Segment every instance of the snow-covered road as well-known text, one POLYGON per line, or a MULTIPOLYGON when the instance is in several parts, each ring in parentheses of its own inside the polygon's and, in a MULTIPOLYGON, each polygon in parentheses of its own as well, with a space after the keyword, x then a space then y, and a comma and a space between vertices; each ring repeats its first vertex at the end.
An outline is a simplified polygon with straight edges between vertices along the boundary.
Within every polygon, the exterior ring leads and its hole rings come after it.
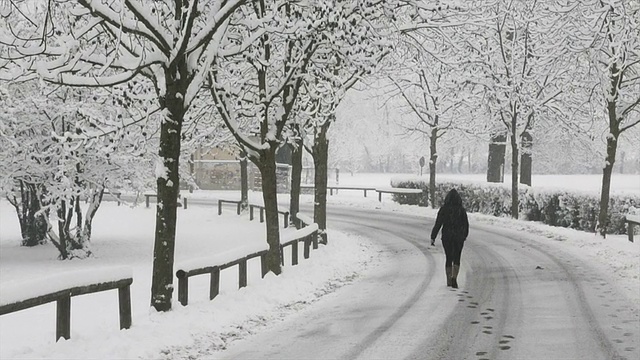
POLYGON ((431 225, 422 217, 382 211, 331 207, 329 215, 329 227, 364 235, 383 246, 382 263, 365 278, 324 298, 281 323, 277 324, 254 336, 235 342, 224 352, 211 354, 214 358, 237 359, 576 359, 640 359, 640 318, 637 309, 609 283, 609 276, 559 250, 550 242, 542 243, 524 233, 474 225, 463 253, 459 290, 447 289, 444 283, 443 255, 441 245, 429 247, 427 240, 431 225))

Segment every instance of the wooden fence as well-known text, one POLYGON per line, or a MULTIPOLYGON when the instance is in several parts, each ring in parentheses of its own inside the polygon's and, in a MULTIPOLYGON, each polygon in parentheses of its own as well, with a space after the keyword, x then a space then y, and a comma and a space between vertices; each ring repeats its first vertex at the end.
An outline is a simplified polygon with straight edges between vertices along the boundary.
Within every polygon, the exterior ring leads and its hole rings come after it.
MULTIPOLYGON (((178 300, 185 307, 188 303, 188 296, 189 278, 197 275, 210 274, 209 299, 213 299, 219 294, 220 280, 220 271, 231 267, 237 265, 239 274, 238 287, 242 288, 247 286, 247 261, 260 256, 261 262, 261 276, 264 277, 267 273, 266 260, 266 256, 268 249, 268 244, 264 243, 258 245, 242 247, 219 255, 211 258, 204 258, 193 260, 179 264, 176 274, 178 281, 178 300)), ((315 249, 319 248, 317 236, 318 228, 317 224, 312 224, 302 229, 297 230, 290 235, 281 239, 280 247, 282 263, 284 266, 284 248, 288 246, 292 246, 292 252, 291 265, 298 265, 298 244, 303 241, 304 247, 304 251, 303 255, 305 259, 309 258, 311 246, 315 249)))
POLYGON ((105 281, 98 281, 82 286, 64 285, 68 278, 72 279, 79 274, 61 275, 55 278, 49 278, 39 282, 39 286, 35 284, 21 284, 24 288, 11 289, 3 289, 3 298, 0 302, 0 316, 55 301, 57 305, 56 326, 56 342, 61 338, 70 339, 71 313, 71 297, 115 289, 117 289, 119 296, 119 311, 120 329, 129 329, 132 324, 130 286, 134 280, 131 276, 113 279, 119 271, 110 271, 102 270, 102 278, 106 276, 112 278, 105 281), (35 292, 18 299, 25 290, 31 292, 35 292))
MULTIPOLYGON (((249 220, 252 221, 254 220, 254 209, 258 209, 260 221, 262 224, 265 220, 265 207, 261 205, 253 204, 249 204, 249 212, 250 216, 249 220)), ((237 215, 241 215, 241 201, 218 199, 218 215, 222 215, 222 204, 225 203, 236 204, 236 211, 237 215)), ((283 227, 287 228, 289 224, 289 217, 290 215, 288 211, 284 211, 278 210, 279 214, 283 215, 283 227)))

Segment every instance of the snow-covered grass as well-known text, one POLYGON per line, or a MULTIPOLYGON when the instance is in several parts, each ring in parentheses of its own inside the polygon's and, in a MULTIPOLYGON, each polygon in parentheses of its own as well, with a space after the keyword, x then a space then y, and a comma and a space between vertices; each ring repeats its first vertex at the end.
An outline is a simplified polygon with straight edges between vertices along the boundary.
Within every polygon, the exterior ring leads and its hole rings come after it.
MULTIPOLYGON (((310 259, 306 260, 300 256, 299 265, 290 267, 290 247, 285 250, 285 266, 281 277, 270 275, 261 280, 259 259, 250 260, 248 266, 248 287, 238 290, 237 266, 221 271, 220 295, 212 301, 208 300, 209 277, 205 275, 192 278, 190 282, 189 307, 182 307, 174 298, 174 311, 167 314, 157 313, 149 308, 155 209, 132 208, 105 201, 94 220, 93 257, 83 260, 59 261, 54 247, 50 245, 27 248, 19 246, 20 233, 14 209, 5 200, 0 202, 0 304, 19 296, 38 296, 43 289, 39 285, 25 288, 24 284, 40 284, 44 281, 56 282, 55 287, 81 282, 102 272, 106 276, 114 276, 105 272, 124 266, 131 269, 125 276, 133 275, 132 293, 133 327, 120 332, 118 321, 118 298, 115 290, 72 298, 71 340, 55 343, 55 302, 0 317, 0 358, 54 358, 67 359, 158 358, 165 350, 178 345, 186 345, 202 336, 212 339, 211 343, 223 348, 227 342, 272 321, 277 321, 301 303, 311 303, 321 295, 352 281, 364 271, 378 250, 364 239, 333 231, 328 232, 334 245, 312 250, 310 259)), ((191 205, 189 209, 179 211, 176 250, 176 264, 232 253, 242 249, 265 247, 265 225, 248 219, 248 215, 237 216, 234 211, 226 211, 219 217, 214 206, 191 205)), ((293 228, 280 230, 284 240, 300 234, 293 228)), ((222 192, 215 195, 230 198, 237 195, 222 192)), ((126 273, 119 270, 116 275, 126 273)))
MULTIPOLYGON (((117 292, 111 291, 72 298, 71 340, 55 343, 55 303, 41 306, 0 317, 0 358, 57 358, 62 359, 163 358, 180 357, 179 349, 189 348, 223 349, 229 341, 256 331, 270 322, 282 320, 287 314, 316 301, 320 296, 365 275, 378 256, 378 248, 365 239, 330 230, 330 245, 312 252, 309 260, 301 259, 298 267, 285 266, 283 276, 260 279, 259 259, 248 263, 249 287, 237 290, 237 271, 235 267, 221 272, 221 294, 213 302, 208 300, 208 275, 198 276, 190 281, 189 306, 183 308, 175 301, 174 310, 168 313, 155 313, 149 306, 155 210, 138 207, 116 206, 115 202, 106 202, 100 209, 94 222, 93 257, 85 260, 59 261, 54 247, 50 245, 27 248, 19 246, 20 233, 14 209, 4 200, 0 200, 0 284, 4 288, 23 282, 59 275, 82 279, 88 270, 119 266, 131 267, 134 280, 132 287, 133 325, 130 330, 118 331, 117 292)), ((591 234, 529 222, 471 214, 472 226, 509 228, 517 234, 570 253, 611 275, 611 280, 636 304, 640 305, 640 239, 635 243, 629 243, 625 236, 611 236, 604 240, 591 234)), ((179 210, 176 263, 209 256, 246 246, 260 246, 265 239, 264 225, 256 221, 250 222, 247 215, 236 216, 234 206, 227 206, 222 216, 218 216, 215 206, 194 203, 189 204, 189 210, 179 210)), ((381 204, 373 193, 365 199, 361 191, 342 191, 329 197, 329 203, 410 213, 433 218, 436 210, 393 203, 389 194, 384 194, 381 204)), ((392 174, 352 176, 342 173, 339 184, 388 187, 392 174)), ((239 199, 238 192, 213 192, 197 191, 187 195, 191 199, 239 199)), ((619 183, 614 176, 614 184, 638 192, 639 176, 619 183)), ((564 188, 572 188, 589 182, 571 176, 564 188)), ((260 193, 250 193, 250 200, 255 203, 261 203, 260 193)), ((283 237, 290 236, 294 229, 283 230, 283 237)), ((312 196, 304 195, 302 201, 312 203, 312 196)), ((0 291, 0 302, 6 296, 0 291)))

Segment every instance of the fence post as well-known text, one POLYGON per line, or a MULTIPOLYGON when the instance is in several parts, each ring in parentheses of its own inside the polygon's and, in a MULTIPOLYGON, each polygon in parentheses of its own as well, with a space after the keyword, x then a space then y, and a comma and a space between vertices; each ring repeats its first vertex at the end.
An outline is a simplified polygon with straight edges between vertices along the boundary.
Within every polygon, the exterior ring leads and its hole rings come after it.
POLYGON ((311 235, 312 237, 313 249, 318 249, 318 231, 314 231, 311 235))
POLYGON ((185 273, 184 276, 178 278, 178 299, 180 303, 185 307, 188 303, 188 277, 185 273))
POLYGON ((241 213, 241 208, 242 202, 238 202, 237 207, 237 215, 240 215, 241 213))
POLYGON ((56 341, 58 341, 61 337, 67 340, 71 337, 70 336, 71 298, 69 294, 57 300, 56 333, 56 341))
POLYGON ((186 197, 183 197, 184 203, 184 209, 186 210, 188 206, 188 201, 186 197))
POLYGON ((247 286, 247 259, 245 258, 239 261, 239 288, 242 288, 247 286))
POLYGON ((219 294, 220 274, 220 268, 218 267, 214 267, 211 272, 210 283, 210 292, 209 296, 210 300, 212 300, 219 294))
POLYGON ((249 205, 250 211, 250 220, 251 222, 254 218, 254 205, 249 205))
POLYGON ((268 272, 266 260, 266 253, 260 255, 261 267, 261 272, 262 278, 264 278, 268 272))
POLYGON ((130 329, 132 322, 131 307, 130 284, 126 284, 128 285, 118 288, 119 302, 119 311, 120 325, 120 329, 130 329))
POLYGON ((222 213, 222 200, 218 200, 218 215, 221 215, 222 213))
POLYGON ((282 245, 280 245, 280 254, 281 266, 284 266, 284 246, 282 245))
POLYGON ((304 238, 304 258, 307 259, 309 258, 311 241, 311 236, 313 235, 309 235, 304 238))
POLYGON ((292 265, 294 266, 298 264, 298 242, 296 239, 296 241, 292 243, 292 265))

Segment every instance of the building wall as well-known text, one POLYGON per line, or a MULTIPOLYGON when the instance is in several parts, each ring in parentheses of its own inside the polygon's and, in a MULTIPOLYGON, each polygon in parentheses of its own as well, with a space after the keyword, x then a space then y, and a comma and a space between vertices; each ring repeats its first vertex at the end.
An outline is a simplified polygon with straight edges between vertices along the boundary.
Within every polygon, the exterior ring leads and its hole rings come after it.
MULTIPOLYGON (((221 148, 214 148, 206 150, 199 149, 193 154, 191 170, 196 183, 200 189, 207 190, 241 190, 239 152, 221 148)), ((290 164, 277 164, 277 188, 279 193, 288 193, 290 188, 291 168, 290 164)), ((255 191, 261 191, 261 178, 259 170, 255 165, 249 162, 248 167, 248 175, 249 189, 255 191)))

